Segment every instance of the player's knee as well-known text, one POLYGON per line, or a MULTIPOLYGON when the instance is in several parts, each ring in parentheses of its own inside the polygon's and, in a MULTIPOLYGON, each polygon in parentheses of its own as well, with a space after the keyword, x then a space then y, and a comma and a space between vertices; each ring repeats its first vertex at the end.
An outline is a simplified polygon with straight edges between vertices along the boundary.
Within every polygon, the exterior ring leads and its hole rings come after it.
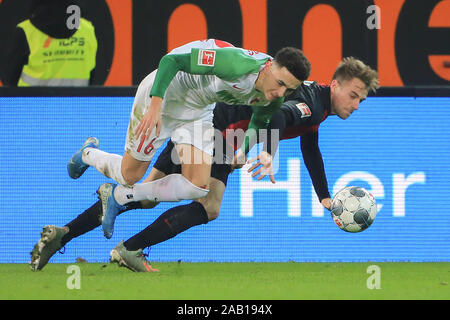
POLYGON ((124 169, 122 167, 122 173, 123 181, 121 182, 120 183, 124 185, 132 186, 135 184, 142 178, 143 174, 140 174, 139 170, 133 171, 134 170, 124 169))
POLYGON ((207 212, 208 220, 209 221, 211 221, 217 219, 219 215, 219 211, 221 211, 217 208, 208 208, 207 212))
POLYGON ((203 207, 204 207, 208 217, 208 221, 211 221, 217 219, 219 215, 220 207, 216 202, 209 199, 207 198, 209 197, 205 197, 197 200, 195 201, 203 205, 203 207))
POLYGON ((126 175, 122 174, 123 178, 124 185, 132 186, 137 183, 137 182, 141 179, 137 177, 132 175, 126 175))
POLYGON ((125 155, 121 165, 121 169, 122 181, 117 181, 124 185, 132 186, 141 180, 148 168, 149 162, 136 162, 136 160, 130 160, 129 156, 125 159, 125 155), (127 161, 124 160, 128 159, 127 161))

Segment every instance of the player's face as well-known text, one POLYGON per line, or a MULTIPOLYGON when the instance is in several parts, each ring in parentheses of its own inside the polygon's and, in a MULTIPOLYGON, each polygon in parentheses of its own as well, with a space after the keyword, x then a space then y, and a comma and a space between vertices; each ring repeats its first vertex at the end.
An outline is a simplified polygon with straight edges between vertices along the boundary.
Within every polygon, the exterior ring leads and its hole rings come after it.
POLYGON ((264 93, 265 97, 268 101, 272 101, 281 97, 287 96, 293 92, 301 83, 301 81, 297 79, 288 71, 286 67, 281 67, 275 62, 269 62, 266 69, 264 80, 262 86, 262 90, 264 93))
POLYGON ((354 78, 350 80, 333 80, 330 85, 331 93, 331 113, 338 115, 341 119, 345 119, 349 117, 354 111, 358 109, 360 103, 367 97, 368 91, 365 85, 359 78, 354 78))

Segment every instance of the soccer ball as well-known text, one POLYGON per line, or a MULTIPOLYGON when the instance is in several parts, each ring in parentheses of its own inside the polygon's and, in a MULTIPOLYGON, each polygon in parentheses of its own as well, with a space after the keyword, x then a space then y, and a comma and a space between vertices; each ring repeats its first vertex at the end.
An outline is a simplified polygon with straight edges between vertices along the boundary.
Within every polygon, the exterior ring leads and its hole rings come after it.
POLYGON ((368 228, 373 222, 377 213, 377 208, 375 199, 366 189, 355 186, 350 186, 342 189, 336 194, 332 201, 331 210, 331 214, 334 221, 342 230, 353 233, 360 232, 368 228))

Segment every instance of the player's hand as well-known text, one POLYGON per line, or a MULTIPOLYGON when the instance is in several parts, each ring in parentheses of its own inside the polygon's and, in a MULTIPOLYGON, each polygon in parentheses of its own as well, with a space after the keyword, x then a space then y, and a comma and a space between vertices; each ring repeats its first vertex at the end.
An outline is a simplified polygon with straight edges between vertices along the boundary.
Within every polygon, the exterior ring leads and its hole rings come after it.
POLYGON ((324 207, 330 211, 331 211, 331 206, 332 202, 331 198, 325 198, 323 199, 322 199, 321 203, 324 207))
POLYGON ((270 180, 274 185, 276 182, 274 178, 272 162, 273 158, 270 154, 265 151, 262 151, 258 156, 248 161, 248 163, 252 163, 255 162, 248 170, 249 173, 253 171, 252 177, 254 177, 258 176, 257 180, 261 180, 263 178, 267 175, 269 175, 270 179, 270 180))
POLYGON ((152 131, 156 126, 156 137, 158 137, 160 133, 161 129, 161 114, 162 98, 154 96, 152 97, 150 105, 147 111, 144 115, 136 129, 135 134, 137 140, 142 135, 145 142, 149 138, 152 131))
POLYGON ((234 155, 233 160, 231 166, 231 173, 236 169, 240 169, 245 165, 247 161, 247 157, 246 156, 242 151, 240 148, 237 153, 234 155))

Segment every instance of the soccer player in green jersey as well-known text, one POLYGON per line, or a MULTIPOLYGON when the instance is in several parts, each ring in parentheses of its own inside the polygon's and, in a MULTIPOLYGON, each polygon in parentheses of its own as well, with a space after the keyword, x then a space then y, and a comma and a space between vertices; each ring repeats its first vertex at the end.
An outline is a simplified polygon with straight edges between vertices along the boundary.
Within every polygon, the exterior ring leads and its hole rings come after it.
POLYGON ((252 117, 242 145, 235 158, 235 162, 245 162, 246 155, 256 140, 256 131, 267 127, 272 114, 281 107, 284 96, 292 92, 305 80, 310 71, 310 63, 299 49, 289 47, 281 49, 273 59, 267 54, 234 47, 228 43, 213 39, 201 41, 194 41, 173 50, 161 59, 158 69, 147 76, 140 84, 135 98, 128 128, 124 156, 108 153, 98 149, 99 142, 96 138, 88 138, 80 149, 73 156, 68 165, 69 175, 75 179, 80 177, 89 166, 93 166, 104 175, 115 180, 119 185, 106 184, 98 190, 99 196, 107 200, 104 207, 103 228, 105 237, 110 238, 112 234, 111 218, 116 217, 108 217, 109 212, 115 212, 128 200, 175 201, 203 198, 207 195, 212 160, 214 131, 212 121, 215 102, 224 102, 231 105, 246 105, 253 106, 255 111, 252 117), (171 175, 148 183, 136 184, 144 175, 157 149, 169 138, 174 142, 182 165, 182 173, 171 175), (117 208, 111 211, 111 207, 117 208))
MULTIPOLYGON (((330 209, 331 201, 321 153, 319 147, 318 133, 320 124, 333 114, 342 119, 348 118, 366 97, 369 91, 375 91, 378 86, 378 73, 359 60, 349 57, 343 59, 335 71, 332 82, 328 85, 321 85, 311 81, 305 81, 290 95, 285 100, 281 108, 271 116, 268 132, 277 131, 281 140, 300 137, 300 149, 318 199, 325 208, 330 209)), ((235 140, 235 131, 246 130, 255 108, 248 106, 236 106, 232 108, 225 103, 217 103, 214 112, 214 127, 220 133, 215 141, 214 161, 211 170, 210 191, 206 197, 200 198, 188 204, 171 208, 162 214, 149 226, 125 241, 121 241, 111 252, 111 260, 138 272, 149 272, 156 271, 142 253, 142 249, 165 241, 195 226, 208 223, 218 217, 229 174, 236 166, 230 163, 235 149, 240 148, 240 139, 235 140)), ((98 220, 102 214, 105 198, 97 202, 63 227, 48 225, 43 228, 42 237, 33 248, 30 266, 33 271, 41 270, 53 255, 70 241, 96 228, 102 223, 98 220)), ((158 158, 145 182, 155 181, 169 175, 181 172, 180 163, 173 158, 174 144, 170 141, 158 158)), ((278 146, 278 139, 269 135, 262 139, 268 148, 259 155, 254 164, 248 171, 259 180, 269 174, 271 182, 275 182, 272 169, 272 157, 278 146)), ((155 207, 157 203, 146 200, 127 203, 117 214, 134 209, 155 207)))

